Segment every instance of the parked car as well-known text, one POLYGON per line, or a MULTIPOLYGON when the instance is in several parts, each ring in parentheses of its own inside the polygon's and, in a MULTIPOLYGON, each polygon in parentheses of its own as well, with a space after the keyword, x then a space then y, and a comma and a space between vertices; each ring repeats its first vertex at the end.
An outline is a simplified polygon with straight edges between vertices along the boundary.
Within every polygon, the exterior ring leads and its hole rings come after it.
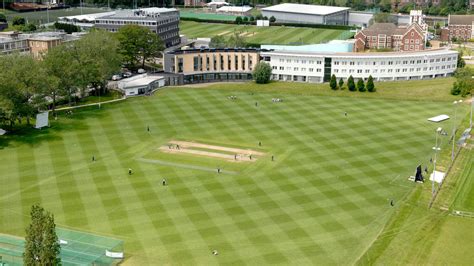
POLYGON ((137 72, 140 74, 146 73, 146 70, 145 70, 141 68, 140 69, 139 68, 137 72))
POLYGON ((122 77, 121 75, 113 75, 112 78, 113 81, 117 81, 123 78, 122 77))
POLYGON ((122 75, 123 78, 128 78, 132 76, 132 73, 128 71, 127 72, 123 72, 122 75))

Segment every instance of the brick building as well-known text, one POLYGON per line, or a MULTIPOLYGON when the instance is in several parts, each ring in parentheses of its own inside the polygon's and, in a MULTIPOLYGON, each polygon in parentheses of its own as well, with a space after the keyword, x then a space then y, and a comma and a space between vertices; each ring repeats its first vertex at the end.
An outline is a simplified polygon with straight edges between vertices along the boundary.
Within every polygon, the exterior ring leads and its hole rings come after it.
POLYGON ((202 7, 206 6, 206 1, 204 0, 185 0, 184 2, 184 6, 187 7, 202 7))
POLYGON ((470 39, 474 38, 473 29, 474 15, 449 15, 448 20, 448 27, 443 29, 441 33, 441 41, 449 41, 454 39, 466 41, 470 39))
POLYGON ((392 23, 375 23, 369 28, 359 31, 355 36, 354 52, 362 52, 368 49, 389 49, 395 51, 415 51, 424 50, 425 46, 425 36, 420 26, 416 23, 412 24, 409 26, 397 26, 392 23))

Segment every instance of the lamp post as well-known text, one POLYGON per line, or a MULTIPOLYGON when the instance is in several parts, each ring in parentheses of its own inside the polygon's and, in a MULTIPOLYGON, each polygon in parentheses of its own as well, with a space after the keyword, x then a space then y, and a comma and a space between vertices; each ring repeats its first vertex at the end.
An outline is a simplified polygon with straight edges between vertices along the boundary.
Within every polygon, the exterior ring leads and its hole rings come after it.
POLYGON ((435 133, 435 147, 433 147, 434 152, 435 152, 434 156, 433 165, 432 190, 432 198, 434 198, 435 191, 435 187, 434 183, 435 181, 436 163, 437 157, 437 153, 440 149, 438 146, 438 135, 442 132, 442 128, 440 127, 438 127, 435 133))
POLYGON ((101 85, 98 85, 99 91, 99 104, 98 105, 100 110, 101 106, 101 85))
POLYGON ((454 161, 454 153, 455 141, 456 123, 456 118, 457 108, 458 104, 462 103, 462 100, 458 100, 453 102, 454 106, 454 117, 453 124, 452 141, 452 157, 451 155, 452 161, 454 161))

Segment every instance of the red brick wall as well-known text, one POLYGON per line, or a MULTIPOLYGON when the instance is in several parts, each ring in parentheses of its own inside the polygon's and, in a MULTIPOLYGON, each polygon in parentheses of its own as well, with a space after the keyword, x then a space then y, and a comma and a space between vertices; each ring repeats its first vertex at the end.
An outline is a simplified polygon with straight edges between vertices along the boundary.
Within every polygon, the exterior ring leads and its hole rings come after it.
POLYGON ((457 39, 465 40, 469 40, 471 38, 472 30, 472 26, 468 25, 450 25, 448 26, 449 32, 449 37, 450 41, 454 36, 457 39))
POLYGON ((401 49, 399 50, 408 51, 414 51, 423 50, 424 48, 424 39, 423 35, 421 35, 414 29, 412 29, 406 33, 402 38, 401 49))

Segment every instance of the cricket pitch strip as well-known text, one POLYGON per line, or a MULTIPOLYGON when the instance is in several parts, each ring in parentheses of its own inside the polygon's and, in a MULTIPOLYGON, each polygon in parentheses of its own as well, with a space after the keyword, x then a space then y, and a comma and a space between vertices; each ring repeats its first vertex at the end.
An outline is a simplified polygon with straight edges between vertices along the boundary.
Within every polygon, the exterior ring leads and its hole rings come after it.
POLYGON ((159 150, 163 152, 179 154, 190 154, 198 156, 216 158, 224 159, 233 162, 253 162, 257 161, 259 157, 262 157, 265 153, 249 149, 244 149, 213 145, 206 144, 195 142, 187 141, 183 141, 171 140, 167 144, 160 147, 159 150))

